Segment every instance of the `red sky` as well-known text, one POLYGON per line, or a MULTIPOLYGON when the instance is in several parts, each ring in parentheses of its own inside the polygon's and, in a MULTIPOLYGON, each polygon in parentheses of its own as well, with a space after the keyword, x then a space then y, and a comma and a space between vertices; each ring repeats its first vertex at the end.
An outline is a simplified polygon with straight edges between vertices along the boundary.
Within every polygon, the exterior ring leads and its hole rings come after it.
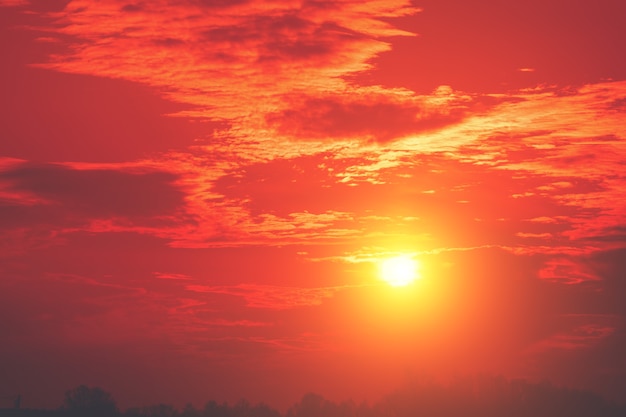
POLYGON ((415 375, 446 376, 482 372, 591 388, 620 401, 626 398, 626 105, 625 4, 622 0, 572 1, 421 0, 148 0, 0 0, 0 369, 0 396, 21 393, 25 407, 57 407, 65 390, 84 383, 109 390, 123 407, 164 402, 178 405, 245 398, 284 408, 311 390, 332 399, 375 400, 415 375), (420 263, 420 279, 407 287, 393 288, 379 278, 379 262, 401 254, 420 263))

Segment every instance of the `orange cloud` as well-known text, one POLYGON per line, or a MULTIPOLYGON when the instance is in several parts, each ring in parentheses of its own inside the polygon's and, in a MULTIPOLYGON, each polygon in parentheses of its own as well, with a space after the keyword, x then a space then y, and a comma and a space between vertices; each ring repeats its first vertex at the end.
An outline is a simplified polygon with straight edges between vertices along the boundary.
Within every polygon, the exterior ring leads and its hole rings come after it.
POLYGON ((598 281, 599 279, 597 275, 593 273, 591 269, 579 262, 566 258, 559 258, 546 261, 545 265, 539 272, 539 277, 554 282, 568 284, 579 284, 589 282, 598 281))
POLYGON ((399 97, 392 101, 388 96, 380 93, 378 97, 365 95, 361 100, 347 99, 338 96, 320 98, 306 97, 302 100, 296 101, 289 108, 277 113, 268 114, 266 118, 270 126, 276 126, 279 133, 296 140, 302 140, 355 139, 362 141, 383 142, 401 138, 410 134, 418 134, 424 131, 432 130, 460 122, 463 116, 463 109, 458 107, 466 104, 460 100, 456 103, 447 102, 445 106, 436 107, 426 102, 421 103, 415 99, 399 97))
POLYGON ((346 288, 342 287, 314 288, 284 287, 270 286, 251 284, 242 284, 235 286, 219 286, 189 285, 184 288, 190 291, 204 293, 229 295, 241 297, 246 301, 246 306, 256 308, 281 309, 320 305, 324 299, 332 297, 337 292, 346 288))
POLYGON ((578 314, 572 314, 561 317, 562 320, 569 323, 570 327, 567 331, 559 332, 531 346, 529 352, 544 352, 552 350, 575 350, 588 349, 592 348, 611 336, 617 330, 616 325, 616 317, 611 315, 578 314))

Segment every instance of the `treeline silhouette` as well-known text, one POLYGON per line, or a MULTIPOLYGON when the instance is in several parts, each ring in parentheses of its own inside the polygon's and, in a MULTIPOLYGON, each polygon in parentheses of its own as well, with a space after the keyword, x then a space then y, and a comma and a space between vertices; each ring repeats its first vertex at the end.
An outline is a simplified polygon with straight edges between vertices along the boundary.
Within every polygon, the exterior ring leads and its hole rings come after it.
POLYGON ((590 391, 572 389, 555 386, 548 382, 534 383, 491 376, 473 376, 458 378, 446 384, 426 380, 415 381, 390 394, 375 404, 357 403, 351 401, 335 402, 313 393, 306 394, 283 414, 263 403, 255 404, 242 400, 233 404, 209 401, 201 409, 189 404, 181 409, 165 404, 129 408, 124 411, 120 411, 111 394, 97 387, 80 386, 66 392, 63 405, 55 410, 11 409, 0 409, 0 416, 5 417, 593 417, 626 417, 626 405, 611 402, 590 391))

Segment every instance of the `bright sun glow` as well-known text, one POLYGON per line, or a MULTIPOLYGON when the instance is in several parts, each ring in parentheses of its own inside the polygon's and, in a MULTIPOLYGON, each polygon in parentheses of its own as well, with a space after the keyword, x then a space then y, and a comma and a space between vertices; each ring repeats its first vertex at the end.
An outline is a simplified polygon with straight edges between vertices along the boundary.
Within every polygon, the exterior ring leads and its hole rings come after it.
POLYGON ((398 256, 381 261, 380 266, 380 270, 381 278, 390 285, 394 287, 401 287, 409 284, 418 278, 418 262, 407 256, 398 256))

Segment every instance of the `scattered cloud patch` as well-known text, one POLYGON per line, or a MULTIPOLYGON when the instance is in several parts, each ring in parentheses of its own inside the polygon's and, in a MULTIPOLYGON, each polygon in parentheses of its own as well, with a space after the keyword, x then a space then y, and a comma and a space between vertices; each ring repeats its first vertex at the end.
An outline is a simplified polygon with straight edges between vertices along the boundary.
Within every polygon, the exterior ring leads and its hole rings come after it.
POLYGON ((63 165, 47 164, 24 164, 9 171, 0 172, 0 179, 9 183, 12 190, 38 196, 53 204, 63 205, 64 209, 75 210, 94 217, 145 217, 175 214, 183 205, 184 193, 174 184, 178 177, 168 172, 128 172, 113 170, 76 170, 63 165))
POLYGON ((543 267, 539 272, 539 278, 557 283, 570 284, 580 284, 590 282, 598 281, 600 278, 595 274, 591 268, 582 263, 569 258, 557 258, 546 261, 543 267))
POLYGON ((321 305, 325 299, 330 298, 337 292, 346 288, 342 287, 311 288, 283 287, 252 284, 242 284, 235 286, 219 286, 189 285, 184 288, 194 292, 227 295, 244 298, 247 306, 252 308, 275 309, 280 310, 300 307, 321 305))

